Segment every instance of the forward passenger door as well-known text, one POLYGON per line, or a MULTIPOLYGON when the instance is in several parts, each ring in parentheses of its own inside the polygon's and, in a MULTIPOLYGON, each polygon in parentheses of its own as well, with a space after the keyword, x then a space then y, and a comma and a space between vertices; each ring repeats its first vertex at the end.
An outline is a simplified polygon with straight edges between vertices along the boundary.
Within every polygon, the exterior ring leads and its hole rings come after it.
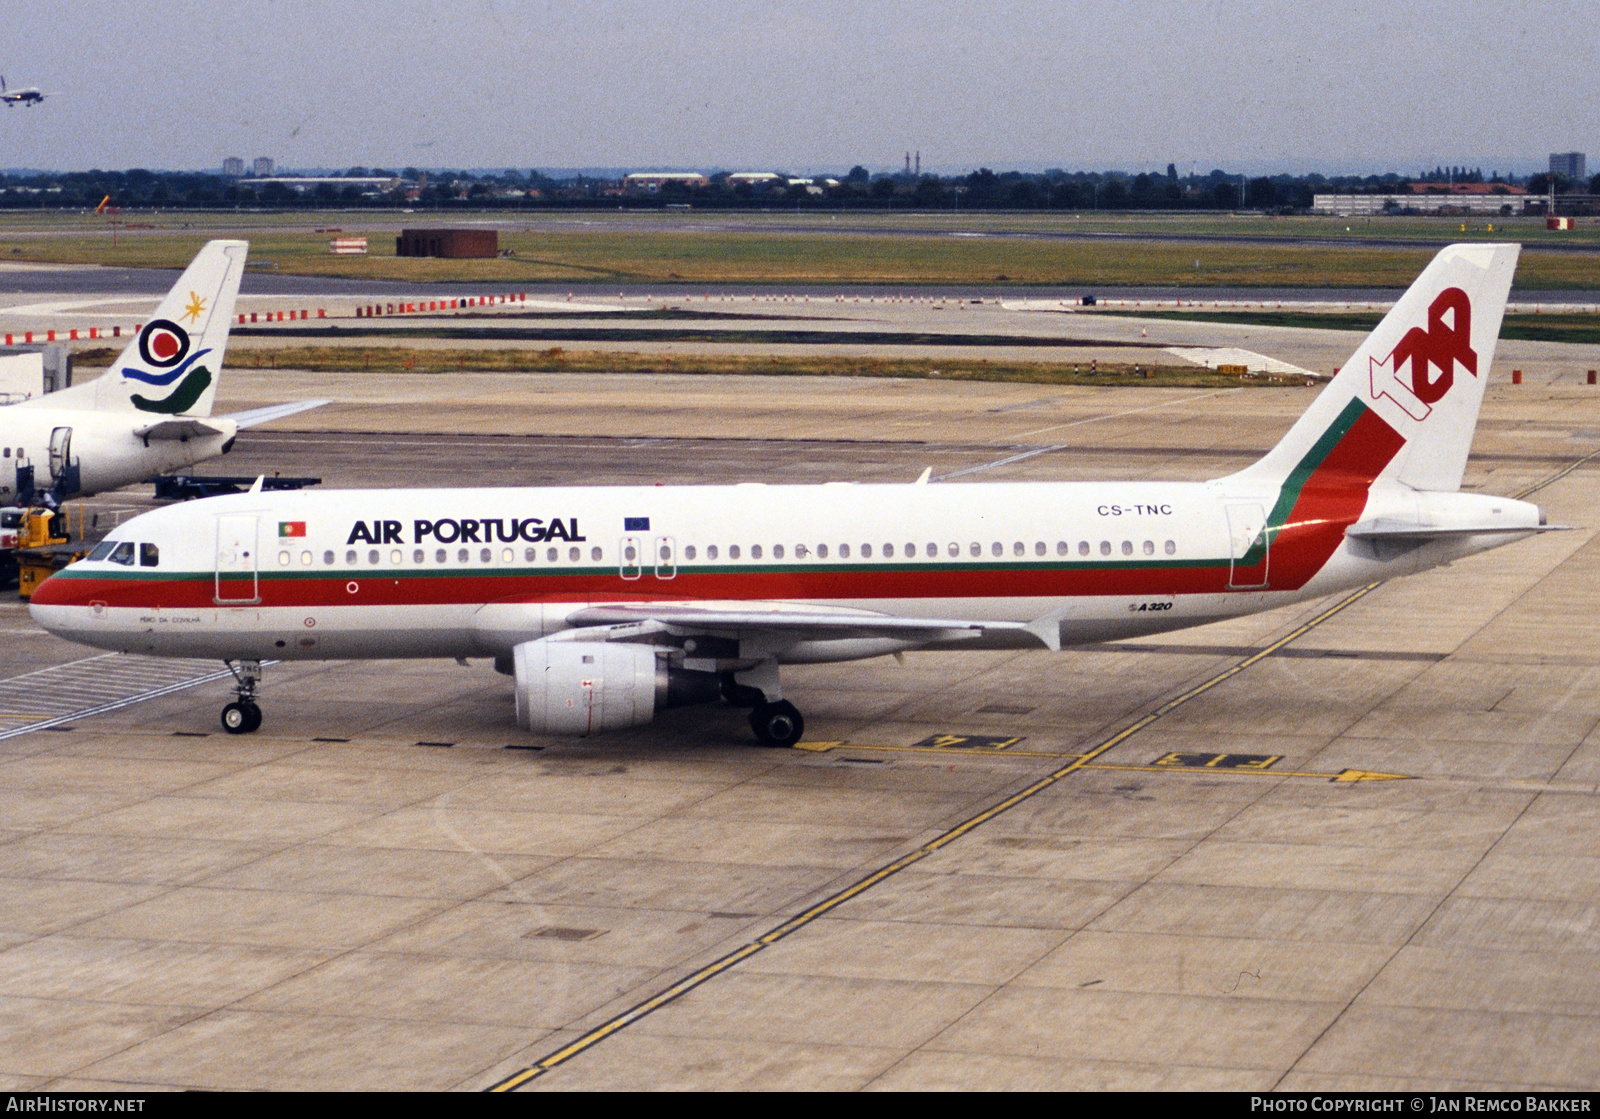
POLYGON ((253 514, 226 514, 218 517, 217 526, 215 580, 215 602, 220 605, 248 605, 260 602, 258 575, 258 517, 253 514))

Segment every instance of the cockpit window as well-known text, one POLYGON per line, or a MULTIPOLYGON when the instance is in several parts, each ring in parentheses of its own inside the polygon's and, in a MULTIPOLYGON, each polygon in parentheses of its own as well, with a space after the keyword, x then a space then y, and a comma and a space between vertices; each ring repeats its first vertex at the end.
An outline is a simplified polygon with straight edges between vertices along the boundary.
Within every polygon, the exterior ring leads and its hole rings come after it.
POLYGON ((86 558, 91 561, 102 561, 106 559, 117 546, 117 542, 108 540, 100 543, 90 552, 86 558))
POLYGON ((23 521, 23 514, 19 511, 8 511, 0 514, 0 528, 21 528, 23 521))
POLYGON ((152 543, 140 543, 139 548, 139 566, 144 567, 159 567, 159 547, 152 543))
POLYGON ((132 566, 134 562, 134 544, 130 542, 122 542, 117 544, 107 558, 110 562, 126 566, 132 566))

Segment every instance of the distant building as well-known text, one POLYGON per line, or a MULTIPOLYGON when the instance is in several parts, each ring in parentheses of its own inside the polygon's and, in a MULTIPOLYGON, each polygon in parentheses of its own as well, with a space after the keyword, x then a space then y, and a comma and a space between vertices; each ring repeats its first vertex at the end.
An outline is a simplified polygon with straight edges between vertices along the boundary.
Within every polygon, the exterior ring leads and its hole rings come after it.
MULTIPOLYGON (((1313 200, 1312 213, 1344 217, 1392 214, 1445 214, 1507 216, 1524 214, 1529 198, 1526 191, 1519 188, 1505 188, 1505 193, 1451 191, 1446 184, 1423 184, 1442 187, 1438 192, 1371 194, 1315 194, 1313 200)), ((1502 184, 1461 184, 1476 187, 1502 187, 1502 184)))
POLYGON ((1566 153, 1552 153, 1549 157, 1549 175, 1563 177, 1570 182, 1582 182, 1587 179, 1586 168, 1586 154, 1581 152, 1568 152, 1566 153))
POLYGON ((239 157, 228 157, 223 160, 222 169, 223 176, 236 178, 244 176, 245 168, 243 159, 239 157))
POLYGON ((252 174, 256 177, 272 177, 275 172, 275 164, 273 158, 262 156, 254 159, 252 165, 252 174))
POLYGON ((383 193, 402 187, 402 179, 392 176, 387 177, 373 176, 358 177, 348 176, 272 176, 254 180, 251 185, 257 188, 277 184, 298 194, 302 194, 324 185, 340 189, 356 188, 364 195, 383 193))
POLYGON ((404 229, 396 241, 396 255, 404 257, 491 258, 498 255, 497 231, 474 229, 404 229))
POLYGON ((737 172, 727 175, 726 180, 729 185, 734 186, 745 184, 756 186, 767 186, 779 184, 784 182, 784 176, 769 172, 737 172))
POLYGON ((639 193, 656 193, 669 184, 676 184, 693 189, 705 188, 711 183, 708 177, 700 173, 684 172, 644 172, 627 174, 624 178, 623 185, 627 191, 639 193))

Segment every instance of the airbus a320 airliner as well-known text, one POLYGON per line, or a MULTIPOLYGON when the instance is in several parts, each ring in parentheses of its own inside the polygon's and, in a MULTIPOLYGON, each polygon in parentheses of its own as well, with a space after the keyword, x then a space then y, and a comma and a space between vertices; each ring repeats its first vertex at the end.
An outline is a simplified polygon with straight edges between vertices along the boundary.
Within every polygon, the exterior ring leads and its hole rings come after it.
POLYGON ((224 658, 236 674, 239 695, 221 713, 227 731, 252 732, 262 721, 256 700, 261 660, 493 656, 496 669, 514 676, 517 719, 530 732, 579 735, 648 723, 662 709, 720 700, 748 708, 757 740, 782 747, 800 740, 803 716, 782 694, 779 666, 864 659, 912 649, 1059 648, 1172 630, 1287 605, 1449 562, 1543 530, 1541 509, 1520 500, 1458 492, 1519 250, 1517 245, 1458 245, 1443 249, 1271 453, 1244 471, 1203 483, 1146 482, 407 489, 239 494, 165 508, 128 521, 86 558, 46 580, 32 597, 31 614, 47 631, 100 648, 157 655, 224 658))

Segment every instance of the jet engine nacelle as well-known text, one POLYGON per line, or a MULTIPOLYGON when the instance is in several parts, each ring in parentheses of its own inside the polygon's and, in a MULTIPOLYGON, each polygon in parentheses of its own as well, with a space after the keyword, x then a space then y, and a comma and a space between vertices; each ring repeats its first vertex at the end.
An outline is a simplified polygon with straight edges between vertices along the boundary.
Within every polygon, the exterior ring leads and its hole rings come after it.
POLYGON ((578 736, 648 724, 659 710, 714 700, 720 695, 720 681, 716 674, 671 667, 649 646, 625 643, 544 639, 520 643, 514 649, 515 700, 518 725, 535 732, 578 736))

